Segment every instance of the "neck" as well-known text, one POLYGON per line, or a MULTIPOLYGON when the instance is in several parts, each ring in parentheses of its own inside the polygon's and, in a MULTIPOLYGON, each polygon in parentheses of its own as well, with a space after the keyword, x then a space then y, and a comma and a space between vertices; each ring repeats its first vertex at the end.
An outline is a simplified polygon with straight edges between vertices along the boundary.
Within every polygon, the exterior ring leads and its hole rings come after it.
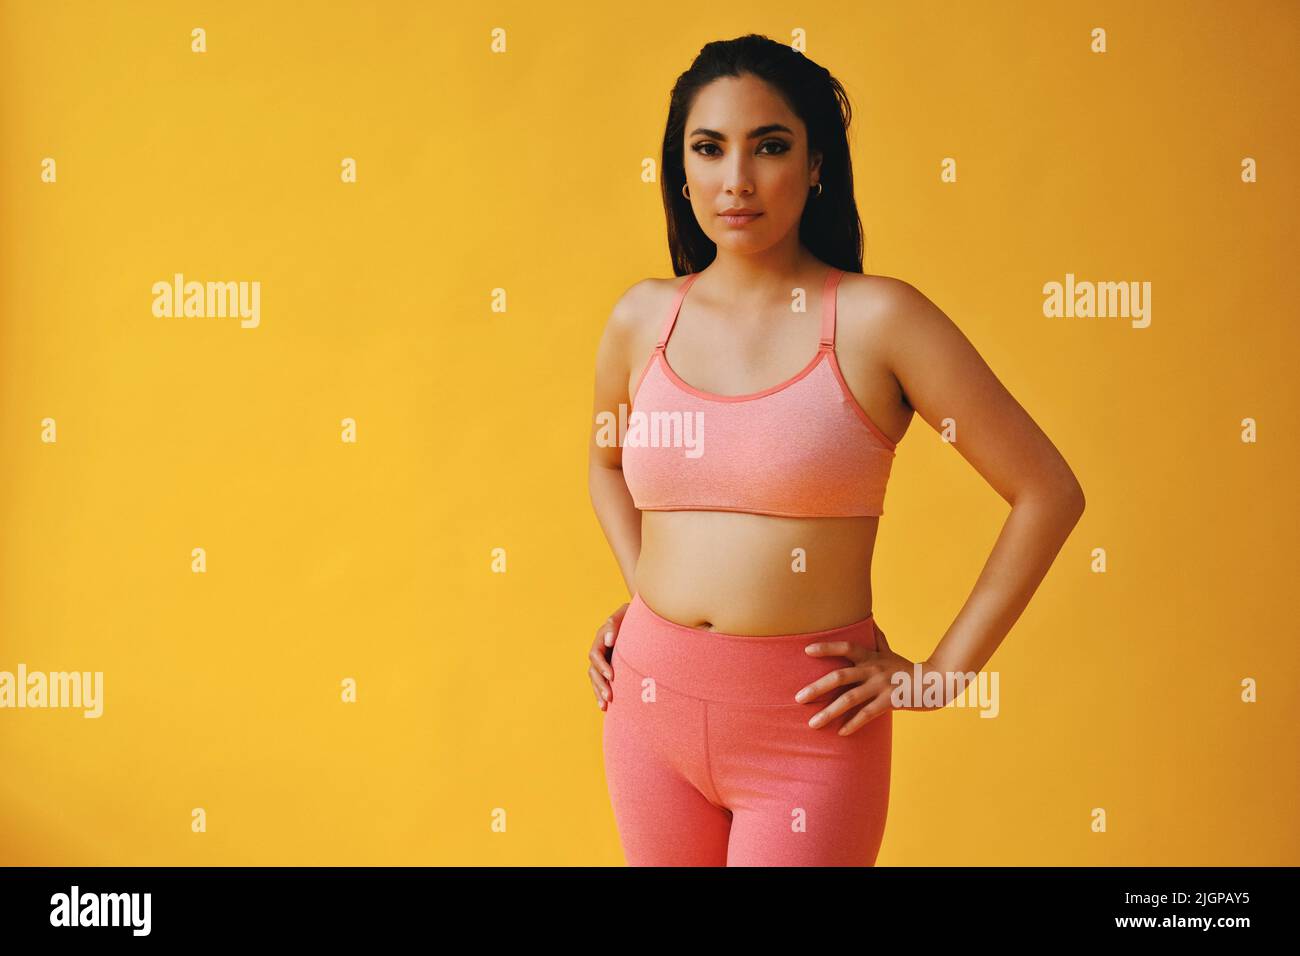
POLYGON ((810 274, 824 274, 825 266, 800 245, 791 250, 776 249, 752 256, 731 254, 720 250, 716 258, 707 268, 714 289, 723 291, 729 301, 742 310, 763 305, 777 299, 788 299, 790 288, 800 285, 808 286, 810 274))

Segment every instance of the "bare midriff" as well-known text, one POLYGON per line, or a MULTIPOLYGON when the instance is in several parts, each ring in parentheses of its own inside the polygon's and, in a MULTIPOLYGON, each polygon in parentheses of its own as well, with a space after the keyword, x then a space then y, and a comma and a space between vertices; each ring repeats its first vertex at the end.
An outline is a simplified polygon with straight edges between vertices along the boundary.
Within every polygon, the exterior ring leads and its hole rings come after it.
POLYGON ((646 511, 642 512, 642 544, 635 575, 635 588, 649 608, 670 621, 701 629, 755 637, 792 634, 830 629, 860 621, 872 614, 870 565, 880 517, 798 518, 715 511, 646 511))

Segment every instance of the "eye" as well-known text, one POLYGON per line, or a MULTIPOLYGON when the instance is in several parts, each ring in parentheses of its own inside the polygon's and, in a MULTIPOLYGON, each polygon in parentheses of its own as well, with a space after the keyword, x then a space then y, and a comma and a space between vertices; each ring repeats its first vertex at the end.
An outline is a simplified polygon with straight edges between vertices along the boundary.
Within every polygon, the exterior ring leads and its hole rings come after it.
MULTIPOLYGON (((772 139, 761 142, 759 149, 760 155, 780 155, 791 150, 791 145, 782 140, 778 139, 772 139), (765 151, 765 147, 776 147, 772 150, 765 151)), ((692 144, 691 149, 701 155, 713 157, 722 154, 714 142, 705 140, 692 144)))

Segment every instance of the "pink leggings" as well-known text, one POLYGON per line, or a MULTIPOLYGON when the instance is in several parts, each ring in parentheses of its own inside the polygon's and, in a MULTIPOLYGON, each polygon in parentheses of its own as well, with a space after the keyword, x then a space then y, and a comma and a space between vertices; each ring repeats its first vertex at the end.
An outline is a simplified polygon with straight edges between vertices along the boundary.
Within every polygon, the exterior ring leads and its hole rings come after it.
POLYGON ((779 636, 740 636, 699 629, 669 621, 652 611, 635 593, 619 629, 611 661, 611 700, 604 715, 603 746, 607 783, 625 857, 630 866, 874 866, 885 828, 891 763, 892 711, 886 711, 847 737, 836 733, 858 707, 815 729, 806 722, 848 688, 840 685, 812 702, 795 702, 796 691, 833 670, 854 663, 846 658, 808 656, 803 649, 811 642, 845 640, 876 650, 874 618, 823 631, 779 636))

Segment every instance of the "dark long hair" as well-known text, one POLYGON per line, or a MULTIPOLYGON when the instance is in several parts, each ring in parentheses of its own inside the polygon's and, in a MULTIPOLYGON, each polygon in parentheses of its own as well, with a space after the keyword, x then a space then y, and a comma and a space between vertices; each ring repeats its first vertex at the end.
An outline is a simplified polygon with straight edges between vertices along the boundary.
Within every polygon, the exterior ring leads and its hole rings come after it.
POLYGON ((663 142, 660 170, 669 246, 675 272, 678 276, 702 270, 716 257, 717 246, 702 230, 682 189, 686 181, 684 166, 684 131, 687 115, 699 91, 717 78, 751 74, 776 88, 807 127, 810 154, 819 149, 823 155, 820 177, 822 195, 810 190, 799 228, 800 241, 821 260, 844 271, 862 272, 863 243, 861 225, 854 196, 852 170, 847 137, 852 108, 841 83, 824 68, 794 49, 757 33, 706 44, 673 86, 663 142))

